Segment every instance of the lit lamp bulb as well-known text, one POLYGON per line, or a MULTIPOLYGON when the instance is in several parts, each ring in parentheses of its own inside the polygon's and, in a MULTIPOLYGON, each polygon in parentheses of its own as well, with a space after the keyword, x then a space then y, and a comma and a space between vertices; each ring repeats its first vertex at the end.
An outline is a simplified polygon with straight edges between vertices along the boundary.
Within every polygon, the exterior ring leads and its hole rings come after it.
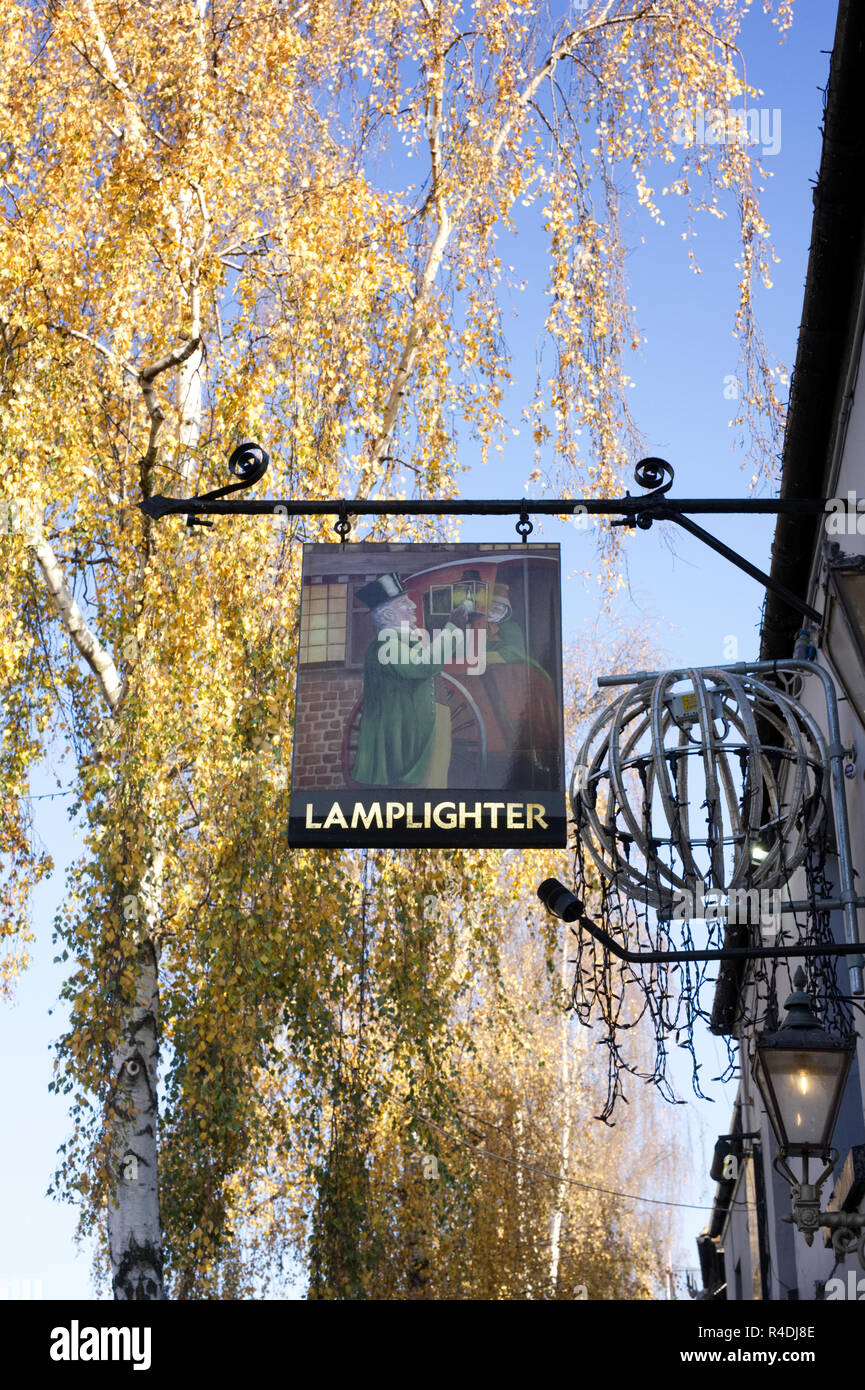
POLYGON ((453 586, 452 592, 455 609, 462 609, 467 618, 478 609, 478 596, 484 587, 479 571, 474 569, 469 569, 464 571, 460 581, 453 586))
MULTIPOLYGON (((796 1088, 800 1095, 807 1096, 810 1089, 810 1079, 807 1071, 803 1069, 798 1071, 795 1081, 796 1088)), ((802 1117, 800 1112, 796 1112, 796 1117, 795 1121, 797 1130, 802 1128, 802 1117)))
POLYGON ((763 861, 768 857, 770 850, 768 843, 765 839, 762 839, 753 841, 750 848, 750 857, 753 863, 759 863, 763 861))

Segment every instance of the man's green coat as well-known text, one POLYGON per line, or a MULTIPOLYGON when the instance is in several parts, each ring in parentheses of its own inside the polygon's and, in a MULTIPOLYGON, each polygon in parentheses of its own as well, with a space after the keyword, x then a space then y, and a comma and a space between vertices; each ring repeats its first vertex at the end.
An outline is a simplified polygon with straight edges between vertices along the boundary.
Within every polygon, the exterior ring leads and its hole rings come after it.
POLYGON ((379 659, 381 645, 377 638, 367 648, 364 661, 364 683, 363 706, 352 778, 359 783, 378 786, 417 785, 423 780, 432 752, 435 733, 435 676, 444 669, 444 664, 402 662, 382 663, 379 659))

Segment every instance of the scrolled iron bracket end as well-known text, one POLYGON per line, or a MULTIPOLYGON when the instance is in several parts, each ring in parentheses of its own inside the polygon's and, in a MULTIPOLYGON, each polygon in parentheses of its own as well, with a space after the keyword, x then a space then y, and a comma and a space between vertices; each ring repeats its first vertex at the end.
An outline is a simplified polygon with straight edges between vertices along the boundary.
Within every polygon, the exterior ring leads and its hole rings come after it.
MULTIPOLYGON (((637 461, 634 472, 635 480, 640 487, 647 490, 645 497, 633 498, 634 505, 627 515, 611 522, 611 526, 622 526, 631 529, 635 526, 645 530, 650 529, 654 521, 665 519, 665 513, 653 504, 661 501, 672 486, 674 479, 674 469, 666 460, 651 456, 637 461)), ((631 499, 630 491, 625 493, 626 498, 631 499)))
POLYGON ((668 492, 674 482, 674 469, 668 461, 657 457, 650 456, 640 460, 635 467, 635 479, 638 485, 647 490, 647 497, 660 497, 668 492))

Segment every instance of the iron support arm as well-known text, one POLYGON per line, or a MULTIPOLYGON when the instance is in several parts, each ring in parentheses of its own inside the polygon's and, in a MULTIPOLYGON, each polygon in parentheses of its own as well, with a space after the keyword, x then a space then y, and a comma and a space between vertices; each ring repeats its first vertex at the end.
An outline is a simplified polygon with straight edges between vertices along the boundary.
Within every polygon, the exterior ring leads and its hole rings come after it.
POLYGON ((731 548, 686 516, 679 507, 665 505, 652 511, 651 519, 673 521, 758 582, 766 589, 779 595, 791 606, 815 623, 822 622, 822 615, 778 581, 755 566, 731 548))
POLYGON ((155 495, 137 504, 144 514, 154 520, 173 515, 208 515, 217 516, 250 515, 323 516, 331 515, 388 516, 503 516, 528 514, 569 517, 574 515, 615 516, 630 520, 651 512, 653 518, 679 520, 682 514, 811 515, 825 511, 825 499, 754 499, 694 498, 665 502, 663 518, 657 514, 658 503, 650 497, 523 499, 488 500, 458 498, 389 500, 383 499, 227 499, 209 495, 183 499, 155 495))
POLYGON ((834 956, 852 955, 862 952, 861 944, 844 943, 792 945, 777 947, 733 947, 709 950, 632 951, 619 945, 611 936, 584 915, 578 919, 580 927, 587 932, 615 957, 626 962, 643 965, 659 963, 700 962, 731 960, 775 959, 793 957, 834 956))
POLYGON ((336 515, 339 519, 336 529, 345 543, 352 516, 519 516, 524 529, 518 528, 524 541, 531 527, 526 525, 529 514, 553 516, 608 516, 616 518, 611 524, 649 530, 655 520, 669 520, 683 528, 811 620, 819 623, 821 615, 796 595, 690 519, 688 514, 717 515, 815 515, 825 511, 825 499, 790 498, 776 499, 737 499, 697 498, 673 500, 666 498, 675 473, 669 462, 658 458, 641 459, 634 470, 637 483, 648 490, 644 496, 626 495, 618 498, 575 498, 491 500, 469 499, 408 499, 404 500, 338 499, 317 500, 229 498, 225 495, 251 485, 262 477, 270 460, 258 444, 241 444, 230 457, 229 468, 241 482, 193 498, 179 499, 156 495, 137 504, 151 521, 174 515, 185 515, 188 527, 213 525, 202 517, 243 515, 320 516, 336 515))

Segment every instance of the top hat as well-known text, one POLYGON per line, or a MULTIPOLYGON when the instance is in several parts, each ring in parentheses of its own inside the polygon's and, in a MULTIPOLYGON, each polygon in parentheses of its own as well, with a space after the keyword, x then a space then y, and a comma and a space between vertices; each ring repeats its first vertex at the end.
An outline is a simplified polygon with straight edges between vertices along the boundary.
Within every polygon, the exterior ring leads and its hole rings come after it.
POLYGON ((356 597, 362 601, 371 611, 380 605, 406 594, 407 592, 398 574, 394 573, 382 574, 357 591, 356 597))

